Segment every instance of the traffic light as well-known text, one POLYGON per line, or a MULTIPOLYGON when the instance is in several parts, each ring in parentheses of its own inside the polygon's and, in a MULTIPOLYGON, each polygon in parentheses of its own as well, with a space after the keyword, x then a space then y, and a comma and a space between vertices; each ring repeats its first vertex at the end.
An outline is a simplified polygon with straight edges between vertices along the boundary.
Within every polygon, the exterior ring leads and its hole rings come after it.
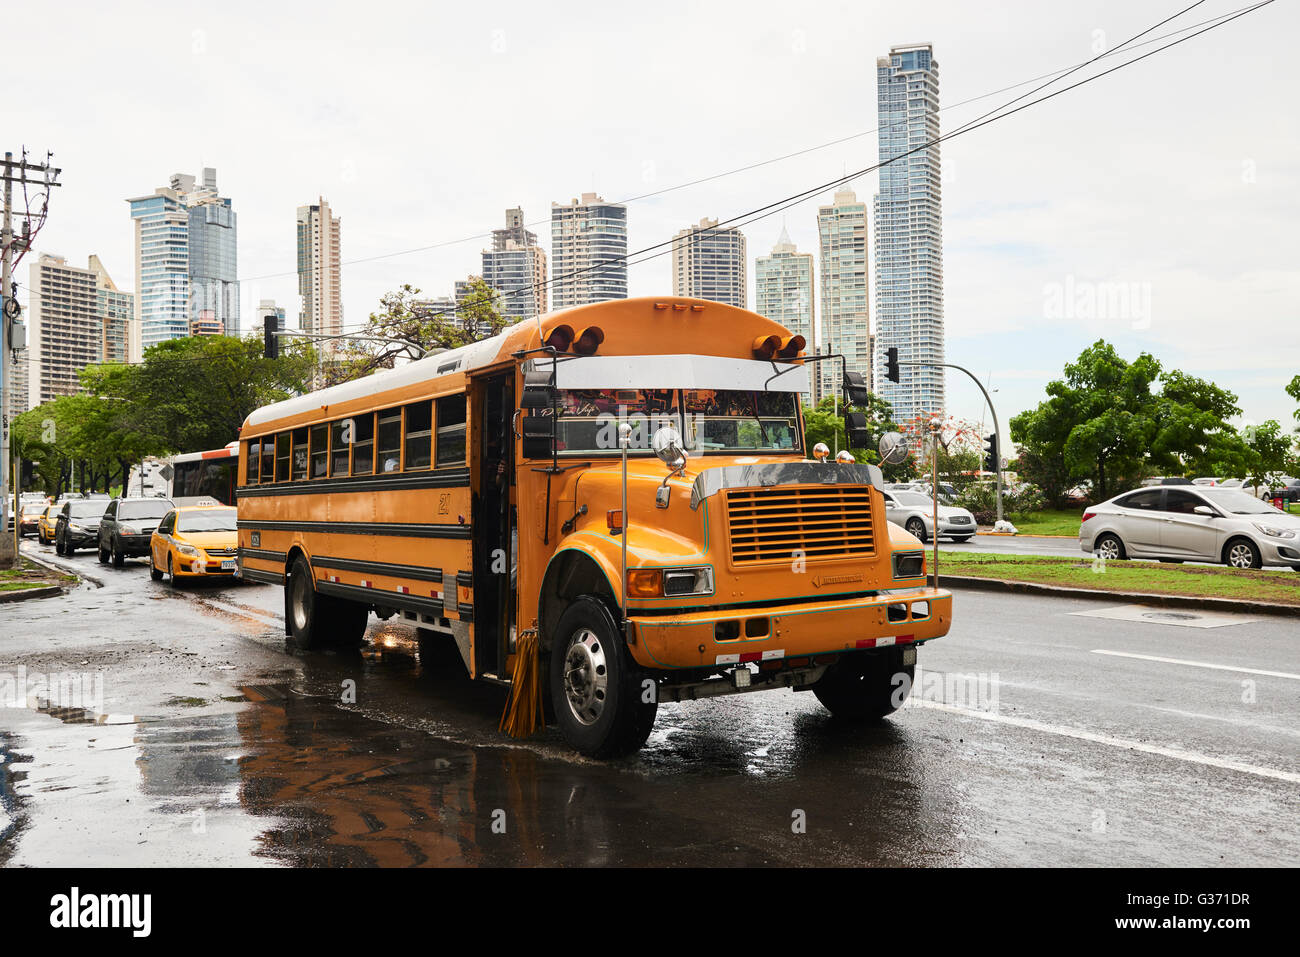
POLYGON ((846 411, 844 417, 846 444, 848 448, 864 449, 869 448, 871 439, 866 416, 863 412, 846 411))
POLYGON ((20 470, 20 491, 30 489, 34 484, 34 469, 35 461, 27 459, 22 459, 20 470))
POLYGON ((984 470, 988 472, 994 472, 998 471, 999 456, 998 443, 998 437, 996 433, 992 433, 984 437, 984 446, 985 450, 984 463, 984 470))
POLYGON ((900 377, 898 355, 898 347, 891 347, 886 350, 886 378, 890 381, 896 383, 900 382, 900 377))
POLYGON ((860 407, 866 407, 870 400, 870 395, 865 378, 862 373, 845 371, 843 375, 843 389, 848 403, 860 407))
POLYGON ((276 334, 277 316, 267 314, 264 318, 264 358, 271 359, 277 359, 279 354, 278 345, 278 338, 276 334))

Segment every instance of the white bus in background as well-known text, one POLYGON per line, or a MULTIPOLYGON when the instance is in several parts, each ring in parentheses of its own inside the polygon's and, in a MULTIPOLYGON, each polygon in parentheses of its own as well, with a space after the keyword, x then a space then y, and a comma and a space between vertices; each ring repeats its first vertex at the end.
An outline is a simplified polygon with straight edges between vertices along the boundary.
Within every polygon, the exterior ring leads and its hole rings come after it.
POLYGON ((221 449, 176 455, 167 460, 167 464, 161 471, 169 482, 168 496, 176 506, 218 503, 234 507, 240 444, 236 441, 221 449))

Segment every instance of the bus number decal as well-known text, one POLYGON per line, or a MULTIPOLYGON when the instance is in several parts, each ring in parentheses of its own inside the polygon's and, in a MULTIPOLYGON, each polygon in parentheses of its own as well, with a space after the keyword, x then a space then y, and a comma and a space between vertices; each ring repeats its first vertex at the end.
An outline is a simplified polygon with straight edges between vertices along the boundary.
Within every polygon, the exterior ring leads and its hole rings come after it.
POLYGON ((451 497, 450 493, 440 493, 438 501, 438 514, 449 514, 450 496, 451 497))

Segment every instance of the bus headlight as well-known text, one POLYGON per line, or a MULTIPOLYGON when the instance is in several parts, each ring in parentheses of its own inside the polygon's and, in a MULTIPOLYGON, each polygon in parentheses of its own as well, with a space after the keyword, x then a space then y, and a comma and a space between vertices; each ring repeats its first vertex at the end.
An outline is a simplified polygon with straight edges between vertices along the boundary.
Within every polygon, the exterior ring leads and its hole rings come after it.
POLYGON ((907 552, 893 552, 893 579, 899 579, 917 578, 924 576, 924 553, 920 551, 911 551, 907 552))
POLYGON ((708 595, 713 594, 714 588, 713 570, 711 566, 696 566, 690 567, 661 569, 657 568, 629 569, 627 575, 627 596, 634 598, 651 598, 708 595))

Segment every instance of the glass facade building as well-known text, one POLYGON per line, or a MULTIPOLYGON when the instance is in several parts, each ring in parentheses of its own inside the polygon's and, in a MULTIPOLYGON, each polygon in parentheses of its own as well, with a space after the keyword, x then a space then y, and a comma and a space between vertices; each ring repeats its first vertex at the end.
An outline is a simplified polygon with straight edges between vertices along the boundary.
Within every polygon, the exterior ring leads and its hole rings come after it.
MULTIPOLYGON (((758 256, 755 261, 755 311, 767 318, 783 325, 793 333, 803 336, 811 353, 815 342, 815 313, 813 289, 813 254, 799 253, 784 229, 770 256, 758 256)), ((806 402, 810 401, 811 395, 806 393, 802 398, 806 402)))
POLYGON ((493 248, 482 252, 482 277, 486 283, 501 294, 500 310, 510 322, 533 317, 545 311, 546 297, 546 253, 538 244, 536 234, 525 228, 522 208, 513 208, 506 211, 506 227, 493 231, 493 248))
POLYGON ((821 323, 816 343, 819 354, 842 354, 845 358, 843 364, 835 360, 819 361, 814 376, 814 397, 818 402, 827 395, 842 393, 842 371, 858 372, 871 384, 871 342, 867 274, 867 209, 850 189, 836 191, 831 205, 819 207, 818 220, 821 267, 821 323))
MULTIPOLYGON (((904 422, 918 415, 941 413, 945 405, 945 370, 936 364, 945 361, 944 338, 940 148, 932 145, 880 168, 880 190, 874 201, 876 269, 876 380, 880 394, 892 404, 896 421, 904 422), (885 352, 896 346, 900 361, 918 361, 937 365, 901 367, 899 384, 884 378, 885 352)), ((892 47, 889 56, 877 59, 879 158, 883 164, 939 137, 939 70, 930 45, 892 47)))
POLYGON ((141 343, 132 347, 132 357, 158 342, 199 333, 240 334, 237 270, 237 220, 230 199, 218 196, 215 169, 204 168, 201 184, 191 175, 173 173, 168 187, 159 187, 153 194, 127 200, 135 227, 136 305, 135 320, 141 343))
POLYGON ((584 193, 580 201, 574 198, 569 205, 552 204, 552 257, 551 302, 554 310, 614 299, 627 298, 627 211, 624 205, 607 203, 595 193, 584 193))
POLYGON ((745 236, 736 227, 718 228, 718 221, 703 218, 698 225, 681 230, 674 236, 672 245, 673 295, 716 301, 747 309, 747 256, 745 236))

